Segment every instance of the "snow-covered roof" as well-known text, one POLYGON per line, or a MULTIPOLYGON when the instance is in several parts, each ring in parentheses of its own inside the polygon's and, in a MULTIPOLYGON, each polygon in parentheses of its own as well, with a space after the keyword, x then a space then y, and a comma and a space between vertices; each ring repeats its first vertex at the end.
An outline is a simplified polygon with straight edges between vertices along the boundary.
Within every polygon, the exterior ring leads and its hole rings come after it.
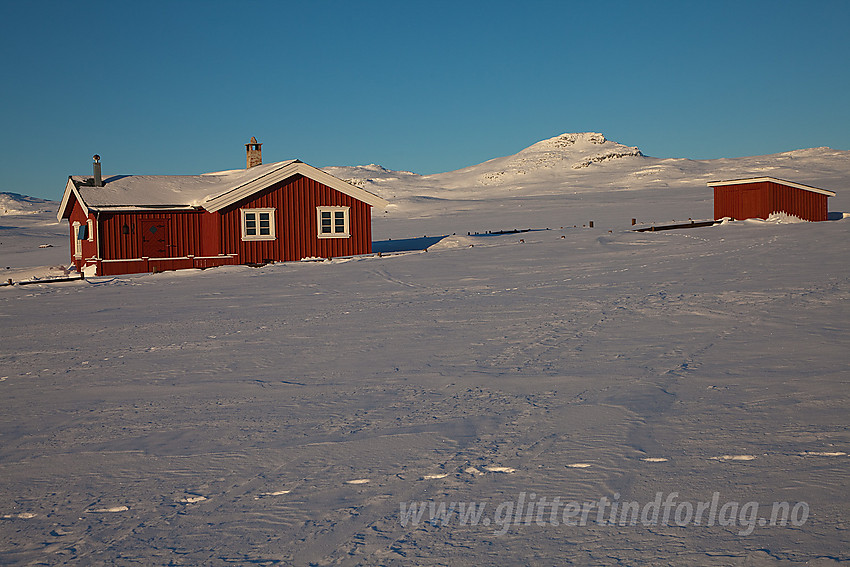
POLYGON ((118 211, 203 209, 215 212, 270 186, 295 175, 300 174, 373 206, 386 207, 389 203, 375 194, 354 186, 319 169, 297 160, 290 160, 257 166, 243 170, 234 170, 195 175, 121 175, 103 178, 103 187, 92 187, 91 177, 73 176, 69 178, 57 216, 60 220, 66 216, 66 211, 72 195, 76 197, 86 214, 90 211, 118 211))
POLYGON ((713 187, 733 185, 766 182, 771 182, 783 185, 833 197, 837 194, 832 191, 817 188, 772 177, 758 177, 754 178, 748 178, 720 181, 714 181, 706 183, 709 187, 713 187))

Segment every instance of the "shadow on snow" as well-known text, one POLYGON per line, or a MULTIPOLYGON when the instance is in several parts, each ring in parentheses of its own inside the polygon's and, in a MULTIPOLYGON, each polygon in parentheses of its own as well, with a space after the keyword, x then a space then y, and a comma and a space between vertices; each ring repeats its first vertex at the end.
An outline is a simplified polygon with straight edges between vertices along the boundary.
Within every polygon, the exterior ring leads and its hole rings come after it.
POLYGON ((397 239, 381 241, 372 241, 372 251, 375 253, 387 253, 425 250, 444 239, 447 235, 429 237, 425 236, 416 238, 397 239))

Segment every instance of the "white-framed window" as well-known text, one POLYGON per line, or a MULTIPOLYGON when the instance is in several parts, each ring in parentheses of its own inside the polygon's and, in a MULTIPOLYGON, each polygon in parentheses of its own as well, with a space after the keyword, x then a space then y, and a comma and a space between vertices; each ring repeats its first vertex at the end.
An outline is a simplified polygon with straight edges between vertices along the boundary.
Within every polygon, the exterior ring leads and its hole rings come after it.
POLYGON ((349 207, 345 206, 321 206, 317 208, 317 216, 318 238, 347 238, 350 236, 349 223, 349 207))
POLYGON ((87 240, 91 242, 95 241, 94 240, 94 222, 92 219, 88 219, 87 222, 87 240))
POLYGON ((242 241, 256 240, 273 240, 276 238, 275 231, 275 208, 254 208, 250 209, 241 209, 242 241))
POLYGON ((76 258, 80 258, 82 255, 82 241, 85 237, 84 234, 85 228, 78 221, 74 221, 72 225, 73 226, 74 244, 74 254, 76 258))

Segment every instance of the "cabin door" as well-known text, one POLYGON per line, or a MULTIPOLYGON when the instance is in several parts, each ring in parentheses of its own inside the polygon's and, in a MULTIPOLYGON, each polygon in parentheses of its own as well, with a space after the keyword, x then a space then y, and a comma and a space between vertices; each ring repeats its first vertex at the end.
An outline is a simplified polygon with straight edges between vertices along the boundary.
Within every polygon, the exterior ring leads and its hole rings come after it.
POLYGON ((142 239, 141 256, 151 258, 159 258, 168 257, 168 250, 169 246, 168 237, 168 226, 165 220, 141 220, 140 223, 142 239))

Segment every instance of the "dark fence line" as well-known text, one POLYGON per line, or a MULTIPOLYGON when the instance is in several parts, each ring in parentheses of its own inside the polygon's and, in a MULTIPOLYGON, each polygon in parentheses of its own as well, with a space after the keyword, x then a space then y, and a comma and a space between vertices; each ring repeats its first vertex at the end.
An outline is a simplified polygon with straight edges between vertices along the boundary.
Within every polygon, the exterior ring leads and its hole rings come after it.
POLYGON ((85 280, 84 274, 80 274, 79 276, 58 278, 26 280, 22 280, 14 282, 10 279, 0 284, 0 286, 25 285, 34 284, 55 283, 85 280))
POLYGON ((712 226, 719 223, 720 221, 713 221, 691 221, 687 223, 653 226, 632 229, 633 231, 638 232, 670 230, 683 229, 705 227, 712 226))

